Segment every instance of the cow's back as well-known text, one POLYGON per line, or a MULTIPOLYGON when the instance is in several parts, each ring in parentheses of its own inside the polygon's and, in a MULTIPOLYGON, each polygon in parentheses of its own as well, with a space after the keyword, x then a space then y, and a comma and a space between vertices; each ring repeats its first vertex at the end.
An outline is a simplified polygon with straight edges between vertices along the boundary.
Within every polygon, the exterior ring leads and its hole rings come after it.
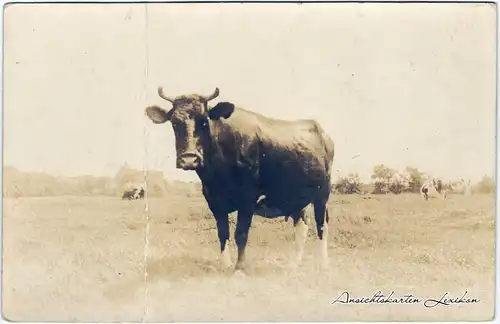
POLYGON ((331 166, 333 159, 333 141, 322 129, 317 122, 310 120, 287 121, 270 118, 241 109, 236 109, 230 118, 217 122, 213 135, 222 151, 229 164, 246 166, 254 169, 256 183, 262 194, 266 195, 268 206, 283 209, 286 213, 306 206, 320 191, 329 190, 331 166))
POLYGON ((330 173, 333 154, 328 142, 329 138, 322 130, 318 123, 312 120, 302 120, 294 122, 277 123, 262 129, 262 140, 265 154, 262 158, 260 166, 260 179, 266 194, 268 206, 282 209, 286 214, 303 208, 313 200, 320 192, 329 191, 330 185, 330 173))
POLYGON ((265 149, 276 149, 282 151, 303 152, 324 157, 329 163, 333 162, 334 152, 334 145, 332 140, 315 120, 294 120, 290 121, 271 118, 239 108, 236 108, 230 118, 218 121, 212 135, 218 138, 220 137, 219 143, 224 142, 231 141, 231 144, 242 144, 246 147, 257 142, 261 143, 265 149))

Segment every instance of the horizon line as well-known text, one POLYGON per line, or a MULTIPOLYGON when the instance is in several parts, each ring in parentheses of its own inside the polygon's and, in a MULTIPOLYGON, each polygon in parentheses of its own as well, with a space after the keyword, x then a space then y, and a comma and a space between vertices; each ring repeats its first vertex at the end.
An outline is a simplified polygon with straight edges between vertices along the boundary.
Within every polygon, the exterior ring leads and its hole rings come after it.
MULTIPOLYGON (((28 174, 28 173, 43 174, 51 176, 55 178, 75 178, 88 176, 106 178, 114 178, 122 168, 127 168, 131 170, 143 173, 144 171, 148 172, 157 172, 161 173, 163 178, 168 181, 195 182, 202 182, 197 176, 195 180, 184 179, 180 179, 176 177, 170 177, 167 172, 155 169, 145 169, 132 167, 126 163, 114 172, 106 175, 102 174, 96 174, 86 173, 71 175, 59 175, 46 171, 24 170, 12 165, 3 165, 2 170, 2 179, 4 178, 3 175, 5 169, 10 168, 14 169, 18 172, 28 174)), ((426 176, 431 176, 441 180, 446 178, 433 175, 417 167, 411 166, 407 166, 401 170, 390 166, 390 165, 382 163, 373 164, 372 175, 365 178, 361 177, 359 171, 342 173, 336 168, 332 173, 333 178, 337 180, 341 177, 347 177, 351 175, 357 175, 363 183, 368 183, 374 180, 372 177, 373 173, 373 168, 376 166, 383 165, 399 173, 403 173, 406 168, 413 168, 424 174, 426 176)), ((495 175, 486 172, 479 178, 475 180, 480 182, 483 178, 488 177, 496 181, 495 175)), ((473 180, 462 177, 456 177, 458 178, 448 179, 446 181, 450 182, 462 180, 473 180)))

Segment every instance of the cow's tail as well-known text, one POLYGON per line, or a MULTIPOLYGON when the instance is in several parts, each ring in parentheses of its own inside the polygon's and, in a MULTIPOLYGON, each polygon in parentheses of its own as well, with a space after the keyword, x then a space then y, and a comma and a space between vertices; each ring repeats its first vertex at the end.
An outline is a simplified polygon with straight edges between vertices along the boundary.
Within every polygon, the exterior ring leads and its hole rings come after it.
POLYGON ((333 167, 335 152, 335 145, 331 137, 326 133, 318 122, 314 121, 315 128, 317 133, 320 134, 321 143, 324 148, 325 169, 328 176, 329 195, 333 190, 335 186, 338 174, 333 171, 333 167))

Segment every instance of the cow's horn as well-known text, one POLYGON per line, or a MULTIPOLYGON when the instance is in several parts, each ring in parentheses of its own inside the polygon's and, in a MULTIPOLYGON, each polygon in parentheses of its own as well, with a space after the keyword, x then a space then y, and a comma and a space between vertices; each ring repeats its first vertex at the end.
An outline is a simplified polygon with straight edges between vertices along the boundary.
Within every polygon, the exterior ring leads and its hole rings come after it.
POLYGON ((166 96, 163 91, 163 89, 160 85, 160 87, 158 87, 158 95, 165 100, 170 102, 173 103, 174 103, 174 99, 171 98, 166 96))
POLYGON ((211 95, 207 97, 206 96, 206 101, 209 101, 216 98, 217 96, 218 98, 219 93, 219 89, 220 88, 216 87, 214 93, 211 95))

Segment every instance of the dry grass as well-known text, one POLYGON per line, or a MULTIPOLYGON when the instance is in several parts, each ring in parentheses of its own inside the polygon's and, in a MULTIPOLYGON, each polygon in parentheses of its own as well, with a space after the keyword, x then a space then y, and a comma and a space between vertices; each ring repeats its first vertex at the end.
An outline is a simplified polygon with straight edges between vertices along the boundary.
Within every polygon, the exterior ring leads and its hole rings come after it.
MULTIPOLYGON (((469 197, 451 196, 449 200, 423 202, 418 195, 376 196, 369 200, 356 196, 335 196, 330 203, 330 267, 326 272, 316 268, 315 257, 317 242, 314 226, 310 232, 302 265, 294 270, 287 266, 294 251, 293 226, 282 219, 271 220, 255 217, 250 234, 248 251, 249 265, 247 276, 235 276, 221 269, 218 260, 218 241, 215 223, 202 197, 172 196, 168 199, 149 199, 150 230, 148 256, 144 265, 146 218, 143 201, 122 201, 118 198, 82 197, 23 198, 4 200, 4 216, 3 313, 8 319, 20 321, 232 321, 367 320, 484 320, 492 318, 494 306, 494 245, 495 235, 494 196, 480 195, 469 197), (329 304, 345 290, 357 297, 373 295, 378 289, 389 294, 393 289, 396 295, 412 294, 422 298, 440 297, 444 292, 460 296, 467 290, 468 296, 480 299, 480 303, 426 308, 421 305, 359 305, 329 304), (144 274, 146 268, 148 273, 146 286, 144 274)), ((233 261, 236 249, 232 245, 233 261)))

